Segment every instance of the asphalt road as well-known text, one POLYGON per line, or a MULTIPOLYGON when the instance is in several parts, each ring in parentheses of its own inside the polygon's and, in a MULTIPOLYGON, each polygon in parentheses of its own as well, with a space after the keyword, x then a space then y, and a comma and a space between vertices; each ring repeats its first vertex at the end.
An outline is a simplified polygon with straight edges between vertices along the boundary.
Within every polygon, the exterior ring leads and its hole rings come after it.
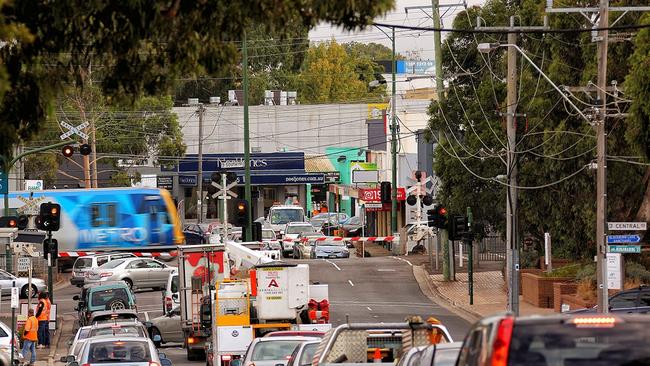
MULTIPOLYGON (((449 330, 454 339, 461 340, 470 326, 466 321, 429 300, 421 291, 413 275, 412 265, 417 263, 417 258, 405 257, 377 257, 364 259, 358 258, 323 260, 303 260, 294 262, 309 263, 311 280, 329 285, 329 295, 331 303, 331 322, 336 326, 348 320, 352 322, 402 322, 407 316, 418 315, 425 319, 432 315, 441 321, 449 330)), ((157 291, 135 291, 138 310, 143 320, 162 315, 162 306, 161 293, 157 291)), ((59 314, 77 317, 74 308, 77 303, 71 299, 74 295, 79 293, 79 288, 68 286, 54 293, 55 301, 59 307, 59 314)), ((176 365, 203 364, 206 361, 194 362, 187 361, 185 351, 180 344, 167 344, 160 349, 176 365)), ((63 334, 61 344, 66 342, 73 336, 63 334)))

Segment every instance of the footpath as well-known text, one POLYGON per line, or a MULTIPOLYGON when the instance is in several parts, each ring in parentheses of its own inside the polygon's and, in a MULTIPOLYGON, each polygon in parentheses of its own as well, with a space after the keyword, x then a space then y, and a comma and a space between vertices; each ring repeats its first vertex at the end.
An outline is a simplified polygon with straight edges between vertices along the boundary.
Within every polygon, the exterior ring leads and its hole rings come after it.
MULTIPOLYGON (((456 281, 444 281, 443 275, 439 273, 429 273, 426 269, 427 263, 417 266, 413 266, 414 274, 422 291, 433 301, 443 306, 469 322, 473 323, 484 317, 505 312, 507 295, 505 290, 506 286, 501 271, 490 267, 479 269, 473 273, 473 305, 469 304, 469 295, 468 276, 466 272, 456 273, 456 281)), ((520 315, 544 315, 553 314, 553 309, 539 308, 527 303, 520 295, 520 315)))

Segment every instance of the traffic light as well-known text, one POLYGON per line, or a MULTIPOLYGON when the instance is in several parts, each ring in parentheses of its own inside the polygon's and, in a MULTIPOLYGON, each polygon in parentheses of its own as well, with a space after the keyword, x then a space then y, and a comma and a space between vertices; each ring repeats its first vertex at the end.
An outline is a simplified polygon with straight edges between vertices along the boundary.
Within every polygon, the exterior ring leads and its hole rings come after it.
POLYGON ((62 148, 62 153, 64 157, 70 158, 74 153, 74 149, 72 146, 68 145, 67 145, 62 148))
POLYGON ((5 228, 16 228, 18 225, 18 221, 17 217, 13 216, 2 216, 4 217, 0 217, 0 227, 5 228))
POLYGON ((27 228, 29 221, 29 217, 25 215, 19 215, 17 221, 17 226, 19 230, 23 230, 27 228))
MULTIPOLYGON (((89 154, 93 151, 90 145, 86 143, 84 144, 79 145, 79 153, 84 156, 91 155, 89 154)), ((70 145, 66 145, 62 148, 62 152, 63 156, 69 158, 73 156, 74 152, 74 147, 70 145)))
POLYGON ((49 202, 41 204, 40 209, 40 220, 37 220, 37 224, 39 229, 46 231, 58 231, 60 226, 60 220, 61 208, 59 204, 49 202))
POLYGON ((240 200, 237 204, 236 219, 236 225, 243 228, 247 226, 247 222, 248 206, 248 202, 244 200, 240 200))
POLYGON ((392 194, 391 189, 391 182, 383 181, 380 186, 380 197, 381 203, 390 203, 392 202, 391 195, 392 194))
POLYGON ((52 255, 52 260, 54 260, 58 258, 58 241, 55 239, 50 239, 46 238, 43 242, 43 255, 46 260, 48 258, 48 254, 51 253, 52 255))
POLYGON ((260 222, 253 222, 252 231, 252 241, 259 242, 263 241, 262 240, 262 223, 260 222))
POLYGON ((467 217, 462 215, 451 215, 449 222, 449 240, 459 240, 463 239, 463 235, 468 232, 467 221, 467 217))
POLYGON ((81 144, 79 148, 79 150, 80 154, 84 156, 89 155, 92 151, 91 146, 88 144, 81 144))
POLYGON ((447 228, 448 220, 448 214, 447 210, 444 206, 440 205, 436 205, 433 209, 427 211, 427 216, 428 226, 439 228, 447 228))

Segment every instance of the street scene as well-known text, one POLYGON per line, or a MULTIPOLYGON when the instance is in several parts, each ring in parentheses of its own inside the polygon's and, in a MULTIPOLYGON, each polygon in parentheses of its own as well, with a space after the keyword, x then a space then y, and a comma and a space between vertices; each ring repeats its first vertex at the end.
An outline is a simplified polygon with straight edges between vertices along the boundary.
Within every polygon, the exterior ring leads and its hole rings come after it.
POLYGON ((102 2, 29 0, 0 2, 0 366, 163 366, 199 364, 209 366, 325 366, 344 363, 403 366, 650 366, 650 251, 647 230, 650 214, 650 5, 642 1, 435 0, 169 1, 102 2))

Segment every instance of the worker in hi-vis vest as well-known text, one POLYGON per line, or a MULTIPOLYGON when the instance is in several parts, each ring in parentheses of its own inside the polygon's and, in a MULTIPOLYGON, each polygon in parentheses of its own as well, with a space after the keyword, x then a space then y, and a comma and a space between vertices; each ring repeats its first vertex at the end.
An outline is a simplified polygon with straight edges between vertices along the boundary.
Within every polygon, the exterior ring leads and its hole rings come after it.
POLYGON ((35 348, 38 338, 37 334, 38 328, 38 321, 34 314, 34 310, 29 308, 28 313, 28 317, 25 323, 23 337, 23 344, 22 355, 23 359, 26 359, 26 355, 28 351, 31 352, 31 357, 29 365, 34 365, 36 358, 36 348, 35 348))
POLYGON ((35 315, 38 321, 38 344, 37 348, 49 348, 50 344, 49 329, 49 325, 51 304, 49 299, 49 295, 46 291, 42 291, 39 295, 39 303, 37 307, 35 315))

